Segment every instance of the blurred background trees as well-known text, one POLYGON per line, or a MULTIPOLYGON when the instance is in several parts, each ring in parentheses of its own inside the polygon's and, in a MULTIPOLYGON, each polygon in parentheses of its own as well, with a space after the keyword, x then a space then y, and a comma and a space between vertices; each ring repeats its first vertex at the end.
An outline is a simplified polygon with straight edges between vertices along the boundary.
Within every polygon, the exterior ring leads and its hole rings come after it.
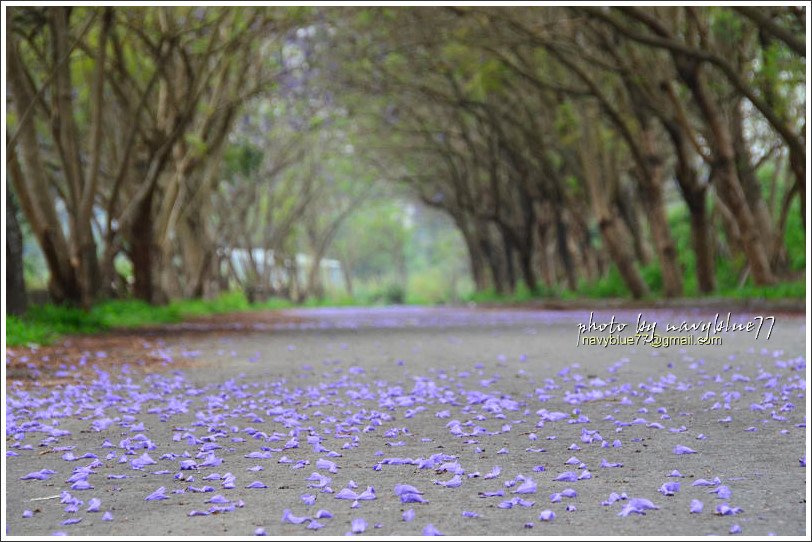
POLYGON ((204 7, 12 7, 7 16, 6 168, 8 181, 7 262, 9 281, 26 274, 30 288, 47 286, 52 301, 89 307, 101 299, 134 297, 158 305, 174 298, 210 297, 239 288, 254 302, 277 297, 295 300, 444 302, 474 296, 694 296, 803 280, 805 268, 806 156, 806 12, 798 7, 572 7, 374 7, 366 8, 204 7))

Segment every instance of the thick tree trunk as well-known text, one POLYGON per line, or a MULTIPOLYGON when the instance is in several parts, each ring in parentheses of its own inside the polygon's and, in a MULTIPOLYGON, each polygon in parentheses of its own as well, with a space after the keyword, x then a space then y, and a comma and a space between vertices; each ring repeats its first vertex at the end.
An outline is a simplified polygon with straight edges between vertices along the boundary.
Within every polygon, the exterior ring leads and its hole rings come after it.
POLYGON ((700 184, 696 170, 691 163, 692 154, 683 127, 677 122, 665 121, 663 125, 671 138, 677 157, 675 172, 678 183, 690 214, 692 242, 695 258, 695 270, 699 292, 707 295, 716 289, 714 252, 713 243, 713 227, 707 213, 706 204, 707 185, 700 184))
POLYGON ((754 219, 763 244, 767 247, 774 246, 772 220, 752 163, 752 158, 749 144, 745 139, 745 129, 743 115, 741 108, 743 99, 731 109, 731 131, 736 161, 735 159, 736 170, 754 219))
POLYGON ((758 229, 758 224, 747 202, 746 196, 736 170, 736 157, 732 139, 729 131, 723 120, 720 112, 704 84, 698 66, 678 66, 678 71, 695 98, 699 108, 703 115, 712 135, 710 139, 716 163, 717 193, 729 209, 739 228, 742 242, 742 248, 747 258, 754 282, 758 285, 768 285, 775 282, 775 277, 770 266, 769 256, 758 229))
POLYGON ((582 112, 583 116, 583 143, 578 149, 580 161, 592 209, 597 221, 610 258, 615 264, 624 282, 634 298, 641 298, 648 295, 649 291, 636 265, 632 248, 632 236, 621 218, 616 202, 616 188, 618 184, 618 173, 615 165, 610 159, 609 150, 601 145, 596 132, 596 110, 586 107, 582 112))
POLYGON ((568 288, 572 291, 577 290, 577 277, 568 239, 568 232, 570 229, 565 222, 564 211, 560 206, 556 206, 554 211, 556 216, 556 239, 558 252, 564 271, 568 288))
MULTIPOLYGON (((7 148, 7 167, 22 209, 44 255, 49 271, 49 292, 52 300, 58 303, 82 304, 82 294, 76 279, 75 270, 71 263, 69 247, 55 208, 55 201, 42 158, 33 118, 30 116, 18 125, 18 142, 22 159, 18 159, 16 147, 7 148)), ((7 53, 7 76, 13 104, 19 118, 23 118, 25 112, 35 107, 35 93, 25 72, 14 39, 15 32, 10 30, 6 35, 7 53)))
POLYGON ((155 263, 154 258, 155 248, 153 242, 153 219, 151 209, 152 197, 151 193, 141 204, 133 223, 130 233, 130 256, 133 267, 133 275, 134 279, 133 292, 134 298, 150 303, 154 302, 154 279, 153 275, 155 263))
POLYGON ((704 205, 704 197, 694 207, 690 207, 691 230, 692 242, 695 254, 696 276, 699 291, 704 294, 712 293, 716 287, 713 245, 712 236, 712 227, 708 220, 707 214, 704 205))
POLYGON ((627 186, 621 186, 619 189, 620 193, 617 198, 616 203, 622 217, 632 235, 634 252, 635 256, 641 265, 648 265, 652 258, 650 245, 644 234, 643 222, 640 216, 641 198, 634 190, 627 186))
POLYGON ((21 315, 25 313, 27 306, 27 298, 24 277, 23 254, 23 238, 17 217, 17 205, 13 194, 7 185, 6 220, 6 290, 7 297, 6 314, 21 315))
POLYGON ((629 234, 621 227, 622 223, 612 216, 605 216, 599 219, 599 226, 610 256, 615 264, 624 282, 635 300, 648 295, 649 291, 634 261, 633 255, 629 249, 629 234))
POLYGON ((490 283, 485 265, 484 257, 480 247, 477 242, 473 239, 473 235, 465 229, 460 229, 467 248, 469 259, 470 270, 473 278, 476 291, 483 291, 489 288, 490 283))
POLYGON ((663 279, 663 295, 668 298, 680 297, 682 293, 682 274, 678 261, 674 242, 670 232, 670 227, 668 223, 662 193, 662 186, 657 182, 652 182, 644 191, 643 199, 647 212, 648 219, 663 279))

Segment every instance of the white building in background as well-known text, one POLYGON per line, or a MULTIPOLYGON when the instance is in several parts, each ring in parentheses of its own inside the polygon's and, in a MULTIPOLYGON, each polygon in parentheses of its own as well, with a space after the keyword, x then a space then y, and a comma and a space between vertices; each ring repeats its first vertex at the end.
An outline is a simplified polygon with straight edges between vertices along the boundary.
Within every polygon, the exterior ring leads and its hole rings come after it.
MULTIPOLYGON (((230 262, 233 270, 241 282, 247 280, 247 274, 252 257, 260 273, 267 272, 272 288, 280 288, 288 282, 288 275, 292 266, 290 260, 276 261, 273 250, 252 249, 250 255, 248 249, 234 248, 229 251, 230 262)), ((334 259, 323 258, 320 263, 320 268, 322 283, 326 289, 337 289, 343 287, 344 281, 343 269, 339 261, 334 259)), ((306 283, 312 260, 310 255, 298 253, 296 257, 296 266, 299 284, 306 283)))

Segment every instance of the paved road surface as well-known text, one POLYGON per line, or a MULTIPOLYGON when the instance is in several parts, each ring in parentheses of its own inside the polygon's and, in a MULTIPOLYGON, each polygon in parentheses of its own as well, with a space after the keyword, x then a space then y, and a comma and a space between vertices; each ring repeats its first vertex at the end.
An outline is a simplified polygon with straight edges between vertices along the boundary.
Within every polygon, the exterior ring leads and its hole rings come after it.
MULTIPOLYGON (((806 402, 805 318, 779 314, 770 338, 744 332, 719 334, 724 343, 714 346, 578 346, 578 325, 589 322, 589 312, 395 308, 288 311, 283 318, 234 323, 227 317, 193 334, 187 324, 145 342, 143 353, 163 358, 162 372, 144 378, 131 364, 72 381, 72 369, 86 369, 106 354, 89 351, 81 368, 67 364, 62 375, 72 384, 44 389, 29 385, 7 388, 6 529, 7 535, 253 535, 258 529, 270 535, 343 535, 354 530, 374 535, 417 535, 433 528, 446 535, 723 535, 740 530, 743 535, 804 535, 806 524, 805 412, 806 402), (395 495, 397 484, 413 485, 423 495, 395 495), (669 497, 657 489, 676 481, 680 488, 669 497), (19 480, 44 468, 48 479, 19 480), (703 502, 702 513, 690 513, 692 500, 703 502), (165 499, 144 500, 163 486, 165 499), (550 522, 539 519, 545 509, 556 515, 550 522), (609 504, 611 493, 629 497, 609 504), (674 454, 679 445, 697 453, 674 454), (658 508, 640 509, 645 498, 658 508), (702 478, 714 485, 693 486, 702 478), (98 499, 98 512, 86 511, 98 499)), ((708 313, 641 311, 663 333, 665 323, 713 319, 708 313)), ((593 322, 630 322, 633 328, 638 312, 595 313, 593 322)), ((733 314, 733 322, 746 322, 756 315, 733 314)))

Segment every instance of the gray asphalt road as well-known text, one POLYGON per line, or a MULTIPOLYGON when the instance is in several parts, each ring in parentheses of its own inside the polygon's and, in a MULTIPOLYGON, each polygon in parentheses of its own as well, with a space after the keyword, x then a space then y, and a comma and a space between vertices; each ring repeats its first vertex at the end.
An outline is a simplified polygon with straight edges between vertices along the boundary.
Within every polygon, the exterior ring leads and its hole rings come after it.
MULTIPOLYGON (((806 525, 805 411, 806 399, 805 320, 779 314, 769 339, 751 332, 721 333, 722 345, 654 347, 650 345, 580 346, 578 324, 588 324, 590 313, 401 308, 292 311, 299 323, 249 326, 241 332, 167 336, 163 349, 169 370, 147 377, 116 371, 55 389, 7 389, 6 535, 18 535, 253 535, 258 528, 270 535, 340 535, 363 528, 363 535, 420 535, 429 525, 443 534, 467 536, 622 535, 805 535, 806 525), (398 483, 414 485, 427 503, 405 502, 394 492, 398 483), (54 471, 46 480, 19 480, 43 469, 54 471), (665 483, 680 482, 673 496, 659 491, 665 483), (635 499, 648 499, 657 509, 643 510, 635 499), (144 500, 163 486, 166 499, 144 500), (702 513, 690 513, 692 500, 703 502, 702 513), (555 513, 551 522, 538 519, 546 509, 555 513), (575 473, 575 481, 555 481, 566 473, 575 473), (341 499, 351 492, 374 499, 341 499), (99 499, 98 512, 87 511, 92 499, 99 499), (611 493, 629 497, 609 504, 611 493), (675 454, 678 445, 697 453, 675 454), (692 485, 703 478, 713 485, 692 485)), ((713 313, 641 311, 661 334, 700 337, 700 332, 665 333, 664 324, 713 319, 713 313)), ((595 323, 628 322, 634 328, 638 311, 594 314, 595 323)), ((733 314, 733 323, 751 321, 754 315, 733 314)))

